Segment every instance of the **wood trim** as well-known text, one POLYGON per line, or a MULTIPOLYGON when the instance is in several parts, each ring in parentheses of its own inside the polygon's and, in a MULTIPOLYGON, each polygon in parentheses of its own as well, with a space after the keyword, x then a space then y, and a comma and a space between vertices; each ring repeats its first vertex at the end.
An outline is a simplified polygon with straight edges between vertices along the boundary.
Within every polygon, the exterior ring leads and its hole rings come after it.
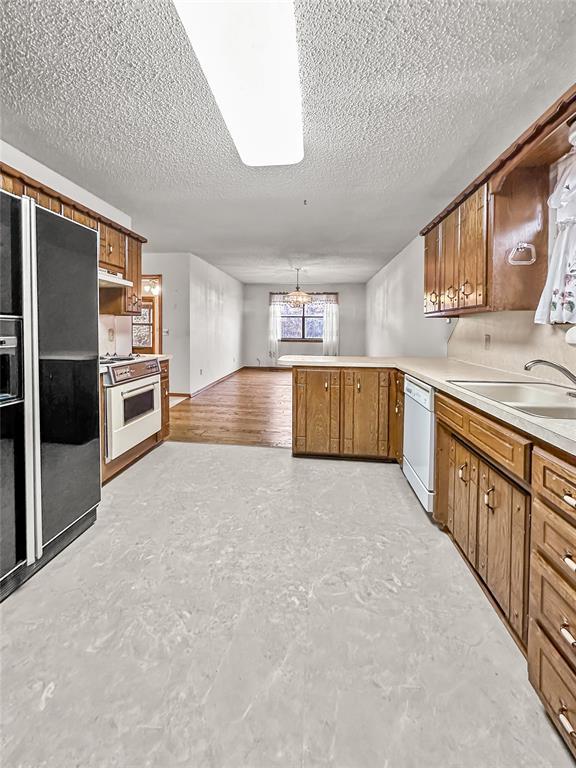
POLYGON ((188 393, 170 392, 169 393, 169 397, 179 397, 190 398, 192 394, 188 393))
POLYGON ((195 397, 201 393, 222 382, 229 378, 239 371, 242 370, 243 366, 241 366, 228 374, 190 394, 191 399, 195 397))
POLYGON ((19 180, 26 186, 34 187, 50 197, 59 200, 63 206, 68 206, 87 215, 87 216, 113 228, 137 240, 142 243, 148 243, 147 239, 133 231, 105 217, 101 214, 87 207, 28 176, 20 171, 4 163, 0 163, 0 173, 10 176, 19 180))
POLYGON ((576 114, 576 83, 567 91, 539 118, 507 149, 499 155, 495 161, 463 190, 460 194, 420 231, 420 235, 424 235, 436 226, 481 186, 494 178, 497 191, 507 173, 511 170, 540 142, 546 138, 563 123, 576 114))
POLYGON ((291 369, 287 366, 259 366, 243 365, 240 370, 252 370, 275 371, 286 371, 291 369))

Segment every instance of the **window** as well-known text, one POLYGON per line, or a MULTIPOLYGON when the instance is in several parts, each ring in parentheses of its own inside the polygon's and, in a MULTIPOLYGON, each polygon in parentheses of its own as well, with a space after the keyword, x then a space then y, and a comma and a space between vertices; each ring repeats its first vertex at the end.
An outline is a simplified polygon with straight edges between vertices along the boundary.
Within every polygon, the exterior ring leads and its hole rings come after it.
POLYGON ((326 301, 337 301, 337 294, 313 294, 314 298, 310 303, 296 308, 287 303, 282 301, 283 294, 276 294, 271 296, 271 300, 276 302, 280 305, 281 327, 281 341, 301 341, 322 342, 324 333, 324 308, 326 301))
POLYGON ((154 305, 152 301, 146 297, 142 300, 141 315, 133 317, 132 332, 132 345, 134 349, 153 351, 154 345, 154 305))

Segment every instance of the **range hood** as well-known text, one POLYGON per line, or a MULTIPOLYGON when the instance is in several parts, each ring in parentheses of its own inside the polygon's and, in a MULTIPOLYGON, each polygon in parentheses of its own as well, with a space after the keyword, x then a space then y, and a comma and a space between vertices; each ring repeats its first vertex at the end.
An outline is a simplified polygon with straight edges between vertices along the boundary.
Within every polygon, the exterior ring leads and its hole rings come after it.
POLYGON ((99 287, 133 287, 133 282, 108 272, 102 269, 99 269, 98 274, 99 287))

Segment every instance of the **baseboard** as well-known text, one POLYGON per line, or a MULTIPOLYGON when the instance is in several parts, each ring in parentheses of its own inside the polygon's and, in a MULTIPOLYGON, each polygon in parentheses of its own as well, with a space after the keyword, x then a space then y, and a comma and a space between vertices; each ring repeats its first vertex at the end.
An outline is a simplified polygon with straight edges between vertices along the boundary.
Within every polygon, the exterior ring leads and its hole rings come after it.
POLYGON ((230 373, 222 377, 194 392, 190 396, 190 398, 193 398, 209 389, 222 382, 228 379, 234 375, 241 370, 242 370, 243 366, 241 366, 230 373))
POLYGON ((291 371, 290 367, 284 366, 250 366, 246 365, 248 366, 243 366, 241 370, 252 370, 273 371, 291 371))
POLYGON ((179 397, 190 398, 192 394, 188 393, 174 392, 169 392, 169 397, 179 397))

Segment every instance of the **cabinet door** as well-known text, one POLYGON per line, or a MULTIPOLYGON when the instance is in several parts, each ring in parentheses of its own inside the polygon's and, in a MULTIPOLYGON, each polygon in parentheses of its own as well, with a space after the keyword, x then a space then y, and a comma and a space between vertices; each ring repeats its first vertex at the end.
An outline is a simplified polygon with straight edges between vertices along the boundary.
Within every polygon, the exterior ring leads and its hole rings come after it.
POLYGON ((124 310, 125 314, 140 314, 142 306, 141 285, 141 243, 133 237, 128 236, 127 241, 126 266, 126 279, 131 280, 134 286, 125 288, 124 297, 124 310))
POLYGON ((525 568, 526 518, 528 507, 527 495, 505 478, 483 462, 480 462, 480 473, 478 515, 478 571, 513 627, 520 636, 524 636, 524 578, 525 568))
POLYGON ((327 368, 311 369, 295 369, 293 375, 294 382, 293 389, 293 454, 337 455, 340 451, 340 370, 327 368))
POLYGON ((455 540, 466 557, 474 566, 476 563, 477 519, 479 461, 475 454, 455 440, 454 459, 454 507, 452 532, 455 540))
POLYGON ((465 308, 479 307, 486 304, 487 298, 486 275, 487 241, 487 188, 485 184, 466 200, 462 204, 459 209, 460 222, 459 231, 459 308, 465 308))
POLYGON ((455 209, 441 224, 440 293, 440 309, 443 311, 457 309, 459 305, 458 300, 459 295, 458 284, 459 238, 459 209, 455 209))
POLYGON ((126 236, 114 228, 100 222, 99 228, 100 234, 100 255, 99 260, 102 265, 112 271, 125 274, 126 246, 126 236))
POLYGON ((389 402, 389 457, 394 459, 402 464, 403 450, 403 432, 404 410, 404 374, 398 371, 393 371, 390 375, 389 402))
POLYGON ((389 372, 372 369, 344 370, 343 423, 342 454, 370 457, 384 457, 388 455, 388 408, 389 372))
POLYGON ((440 253, 440 224, 425 235, 424 258, 424 312, 429 313, 436 312, 440 310, 439 301, 440 253))

